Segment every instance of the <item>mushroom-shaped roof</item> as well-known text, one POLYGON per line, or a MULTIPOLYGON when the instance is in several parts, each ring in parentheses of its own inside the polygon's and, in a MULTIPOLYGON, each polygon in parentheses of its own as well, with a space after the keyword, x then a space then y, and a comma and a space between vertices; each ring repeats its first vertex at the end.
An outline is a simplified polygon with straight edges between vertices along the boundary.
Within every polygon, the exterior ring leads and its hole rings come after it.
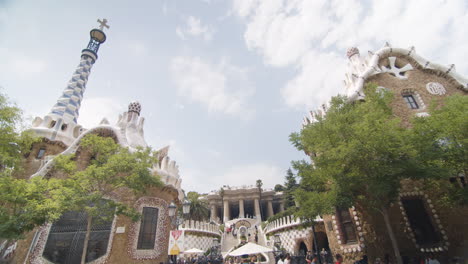
POLYGON ((355 47, 352 47, 348 49, 346 55, 347 53, 347 57, 350 58, 355 55, 358 54, 359 54, 359 49, 355 47))
POLYGON ((138 114, 139 115, 140 115, 141 109, 141 105, 138 101, 134 101, 130 103, 128 107, 128 112, 131 113, 129 112, 134 112, 138 114))

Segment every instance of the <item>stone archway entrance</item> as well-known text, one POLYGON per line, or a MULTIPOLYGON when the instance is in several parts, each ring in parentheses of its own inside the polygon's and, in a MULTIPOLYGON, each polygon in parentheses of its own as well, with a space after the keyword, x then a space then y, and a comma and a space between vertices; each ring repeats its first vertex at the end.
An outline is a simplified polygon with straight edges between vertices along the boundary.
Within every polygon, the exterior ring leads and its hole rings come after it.
MULTIPOLYGON (((319 231, 320 232, 315 232, 316 235, 317 247, 320 252, 323 249, 330 251, 330 249, 327 235, 325 232, 319 231)), ((313 250, 315 250, 315 246, 314 244, 313 250)))
POLYGON ((307 254, 308 249, 307 248, 306 243, 305 245, 304 241, 301 241, 299 245, 298 254, 300 256, 306 256, 307 254))

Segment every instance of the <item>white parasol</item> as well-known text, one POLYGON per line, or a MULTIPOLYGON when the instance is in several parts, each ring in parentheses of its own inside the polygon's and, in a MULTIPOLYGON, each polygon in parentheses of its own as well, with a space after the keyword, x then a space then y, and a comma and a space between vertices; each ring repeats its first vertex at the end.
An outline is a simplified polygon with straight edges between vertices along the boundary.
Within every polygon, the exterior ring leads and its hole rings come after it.
POLYGON ((271 252, 274 250, 272 249, 267 247, 261 246, 257 244, 249 242, 245 245, 227 254, 230 256, 237 256, 255 254, 262 253, 271 252))
POLYGON ((204 253, 204 251, 196 248, 191 248, 193 249, 190 249, 186 251, 182 252, 185 254, 197 254, 204 253))

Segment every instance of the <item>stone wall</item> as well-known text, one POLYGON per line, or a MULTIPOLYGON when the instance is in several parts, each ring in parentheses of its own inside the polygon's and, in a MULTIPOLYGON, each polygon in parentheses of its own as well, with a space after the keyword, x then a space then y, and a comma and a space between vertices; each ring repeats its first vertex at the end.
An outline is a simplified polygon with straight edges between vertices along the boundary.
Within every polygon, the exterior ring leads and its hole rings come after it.
MULTIPOLYGON (((402 118, 405 123, 408 123, 413 116, 420 113, 428 112, 428 108, 433 100, 439 103, 443 100, 444 97, 455 94, 466 94, 466 91, 450 77, 438 71, 427 69, 419 69, 413 62, 412 66, 416 69, 405 72, 406 79, 400 79, 393 76, 389 73, 383 73, 375 75, 367 79, 366 83, 375 83, 380 86, 390 90, 394 93, 394 99, 392 103, 394 114, 402 118), (416 98, 420 107, 419 109, 410 109, 400 94, 406 89, 409 89, 417 95, 416 98), (434 94, 428 91, 427 86, 430 83, 436 83, 441 84, 445 91, 443 94, 434 94)), ((408 58, 401 55, 389 55, 396 57, 396 65, 402 67, 412 61, 408 58)), ((388 58, 382 58, 379 64, 384 66, 388 65, 388 58)))

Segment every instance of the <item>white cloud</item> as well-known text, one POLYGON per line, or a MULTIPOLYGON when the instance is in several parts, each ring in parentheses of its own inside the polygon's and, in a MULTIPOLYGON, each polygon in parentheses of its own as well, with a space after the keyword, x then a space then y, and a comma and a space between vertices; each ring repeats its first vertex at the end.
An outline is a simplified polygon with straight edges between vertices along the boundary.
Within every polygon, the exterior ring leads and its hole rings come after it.
POLYGON ((317 53, 311 50, 304 55, 299 63, 300 65, 299 70, 300 72, 292 79, 287 82, 285 86, 281 89, 281 93, 287 105, 292 106, 301 106, 303 105, 308 107, 317 106, 329 101, 331 95, 338 94, 341 90, 342 80, 336 77, 344 74, 346 62, 345 58, 333 52, 329 53, 317 53))
POLYGON ((197 37, 201 37, 206 41, 210 41, 212 38, 215 31, 214 30, 212 26, 208 25, 203 25, 200 19, 192 16, 190 16, 186 18, 185 22, 186 24, 182 27, 177 27, 176 29, 176 33, 180 38, 184 40, 187 39, 187 36, 197 37))
POLYGON ((0 64, 0 71, 4 74, 13 74, 19 76, 23 76, 36 75, 42 73, 47 70, 47 60, 38 56, 36 54, 32 55, 9 49, 0 47, 0 57, 2 57, 2 64, 0 64))
POLYGON ((247 70, 230 64, 228 61, 224 60, 217 64, 206 62, 197 57, 183 57, 179 56, 174 58, 171 63, 171 72, 177 88, 178 95, 187 99, 192 102, 203 104, 210 112, 219 112, 240 117, 244 119, 252 118, 253 110, 249 109, 247 105, 247 100, 253 93, 253 89, 249 83, 247 76, 247 70))
POLYGON ((19 73, 28 74, 35 74, 43 72, 46 68, 46 64, 45 61, 30 57, 30 58, 23 57, 21 58, 15 59, 12 61, 12 65, 15 71, 19 73))
POLYGON ((248 185, 255 185, 257 179, 261 179, 263 183, 263 188, 273 188, 275 184, 282 182, 284 177, 284 173, 282 169, 274 165, 265 163, 253 163, 255 164, 250 164, 233 167, 228 170, 219 178, 223 180, 219 182, 218 186, 225 185, 233 186, 248 185))
POLYGON ((394 46, 406 47, 415 46, 418 53, 428 59, 447 64, 456 63, 458 72, 468 72, 468 62, 462 59, 468 55, 468 51, 463 44, 468 41, 468 28, 461 26, 468 23, 468 8, 464 0, 444 1, 392 0, 364 2, 353 0, 346 1, 334 0, 297 0, 293 1, 279 0, 263 1, 255 0, 232 0, 232 12, 247 24, 244 37, 247 48, 261 54, 267 64, 277 67, 292 66, 298 68, 298 74, 287 82, 282 92, 286 104, 292 107, 317 106, 323 100, 339 91, 343 92, 343 85, 339 80, 344 79, 345 53, 347 48, 356 45, 361 49, 361 54, 367 53, 367 49, 378 50, 387 41, 394 46))
POLYGON ((134 54, 132 55, 139 56, 144 56, 148 54, 148 49, 147 45, 143 42, 141 41, 133 40, 129 43, 128 44, 128 50, 134 54))
POLYGON ((99 97, 93 97, 91 98, 86 98, 82 102, 79 115, 78 123, 82 125, 83 127, 88 128, 98 125, 103 118, 107 118, 110 123, 114 125, 117 120, 120 113, 121 115, 126 109, 125 104, 118 102, 117 98, 99 97))

